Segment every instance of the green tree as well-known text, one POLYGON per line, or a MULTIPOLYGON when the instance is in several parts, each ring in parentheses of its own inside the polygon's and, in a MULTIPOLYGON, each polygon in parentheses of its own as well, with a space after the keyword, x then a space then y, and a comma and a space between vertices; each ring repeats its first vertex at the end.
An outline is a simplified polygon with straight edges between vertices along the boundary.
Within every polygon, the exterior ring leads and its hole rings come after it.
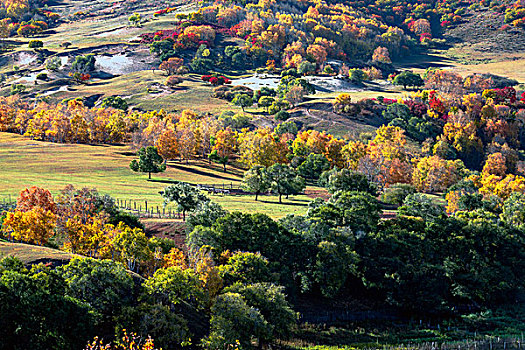
POLYGON ((422 218, 429 221, 437 218, 445 214, 445 210, 443 206, 435 203, 427 196, 421 193, 415 193, 407 196, 404 201, 402 206, 398 208, 398 215, 411 216, 421 217, 422 218))
POLYGON ((349 77, 352 82, 357 84, 361 84, 365 77, 365 74, 363 70, 356 68, 349 70, 349 77))
POLYGON ((132 171, 139 172, 148 172, 148 178, 151 179, 151 173, 157 173, 162 172, 166 170, 166 166, 162 157, 158 153, 156 147, 150 146, 141 148, 138 152, 139 160, 134 160, 130 163, 130 167, 132 171))
POLYGON ((501 214, 501 218, 507 225, 515 227, 522 229, 525 227, 525 195, 521 193, 515 192, 503 203, 503 209, 501 214))
POLYGON ((199 309, 204 307, 207 303, 207 295, 198 276, 193 269, 183 269, 177 266, 157 270, 154 275, 146 280, 143 285, 147 294, 154 298, 158 303, 165 305, 177 305, 187 303, 199 309))
POLYGON ((308 75, 315 72, 316 70, 316 66, 314 63, 307 61, 302 61, 297 70, 299 74, 304 75, 308 75))
POLYGON ((127 307, 117 321, 116 329, 125 329, 132 330, 145 340, 150 335, 155 341, 155 346, 165 349, 173 349, 180 348, 181 344, 189 342, 191 337, 191 333, 188 326, 188 322, 180 315, 172 311, 169 306, 160 304, 141 303, 137 306, 131 307, 127 307))
POLYGON ((376 195, 377 190, 375 185, 369 182, 366 176, 360 173, 347 169, 340 169, 342 170, 335 171, 329 176, 327 188, 330 193, 335 193, 339 191, 355 191, 366 192, 371 194, 376 195))
POLYGON ((128 108, 128 104, 127 103, 122 97, 118 96, 110 96, 105 98, 104 98, 102 103, 102 107, 111 107, 117 109, 119 109, 125 112, 128 108))
POLYGON ((177 210, 183 213, 183 220, 185 221, 187 211, 193 211, 199 208, 199 206, 205 202, 210 200, 204 195, 195 187, 187 183, 181 183, 183 182, 172 185, 165 188, 162 194, 165 204, 166 205, 172 202, 177 203, 177 210))
MULTIPOLYGON (((409 108, 409 107, 404 104, 400 103, 393 103, 388 106, 386 110, 382 112, 383 117, 388 121, 392 121, 398 119, 406 123, 409 121, 412 116, 412 114, 409 108)), ((405 128, 406 130, 406 125, 405 128)))
POLYGON ((330 168, 330 164, 328 160, 324 155, 312 153, 308 155, 305 161, 304 161, 298 166, 297 170, 300 175, 306 178, 313 180, 317 180, 323 172, 330 168))
POLYGON ((359 235, 373 231, 375 229, 380 218, 381 209, 376 198, 368 193, 364 192, 357 192, 337 191, 326 203, 321 200, 312 202, 307 213, 308 218, 321 220, 332 227, 348 227, 354 232, 359 235))
POLYGON ((95 58, 93 54, 87 54, 89 55, 81 56, 76 56, 74 61, 72 64, 72 69, 74 72, 83 73, 87 73, 91 72, 95 70, 95 58))
POLYGON ((259 310, 254 307, 250 307, 239 293, 226 293, 218 296, 211 310, 210 334, 203 342, 206 348, 226 349, 229 346, 236 346, 237 341, 241 347, 246 349, 251 348, 252 340, 256 340, 260 343, 265 343, 271 339, 271 327, 261 314, 259 310))
POLYGON ((246 94, 237 94, 232 101, 233 104, 242 108, 243 112, 246 110, 244 109, 253 105, 253 98, 246 94))
POLYGON ((344 285, 349 274, 356 271, 357 255, 351 249, 351 245, 347 244, 339 244, 333 241, 322 241, 317 245, 318 251, 315 263, 314 273, 315 280, 320 287, 322 293, 325 297, 332 298, 336 296, 344 285))
POLYGON ((81 349, 92 336, 95 331, 96 324, 93 310, 87 304, 67 295, 67 287, 65 282, 58 272, 42 265, 35 265, 29 270, 24 267, 20 260, 8 256, 0 261, 0 348, 18 350, 33 349, 37 350, 58 349, 81 349))
POLYGON ((405 184, 399 183, 401 184, 395 184, 387 188, 385 188, 383 193, 381 196, 382 201, 389 204, 400 205, 404 202, 405 199, 408 195, 416 193, 415 187, 409 184, 405 184))
POLYGON ((279 198, 279 203, 282 203, 282 196, 285 195, 287 196, 292 194, 296 194, 303 190, 305 186, 304 179, 296 174, 293 168, 287 165, 279 164, 274 164, 267 169, 268 175, 269 180, 270 178, 270 188, 273 192, 278 194, 279 198))
POLYGON ((28 44, 28 47, 33 49, 42 48, 43 46, 43 42, 40 40, 30 40, 28 44))
POLYGON ((242 184, 243 189, 247 191, 255 193, 255 199, 257 202, 258 195, 267 191, 270 186, 270 182, 268 176, 266 167, 257 165, 245 172, 243 177, 242 184))
POLYGON ((186 223, 189 233, 197 226, 211 227, 215 222, 219 218, 227 214, 226 210, 222 208, 222 206, 217 203, 210 201, 205 201, 199 204, 197 209, 192 212, 189 216, 186 223))
POLYGON ((128 19, 129 23, 136 27, 140 25, 141 19, 141 15, 138 13, 133 13, 128 19))
POLYGON ((101 260, 89 258, 74 258, 68 264, 61 267, 58 270, 60 274, 65 280, 67 284, 67 295, 78 299, 86 303, 103 316, 103 322, 111 322, 114 317, 119 315, 123 307, 130 305, 134 299, 134 284, 132 278, 120 263, 116 263, 110 260, 101 260))
POLYGON ((395 77, 393 81, 394 86, 395 85, 402 85, 406 91, 407 86, 418 87, 422 86, 424 85, 424 81, 419 74, 416 74, 411 71, 406 70, 402 72, 395 77))
POLYGON ((272 334, 272 338, 285 337, 289 335, 292 327, 297 321, 297 315, 286 300, 286 296, 284 291, 284 287, 269 283, 258 283, 246 285, 237 283, 232 286, 225 288, 225 292, 230 293, 237 293, 241 295, 249 306, 257 309, 261 314, 270 327, 272 334))
POLYGON ((268 260, 262 256, 259 252, 255 253, 249 252, 237 252, 229 258, 226 264, 219 266, 221 276, 227 285, 230 285, 239 282, 245 284, 264 282, 272 282, 274 278, 273 277, 270 270, 270 266, 268 260))
POLYGON ((284 134, 288 133, 294 136, 298 134, 298 129, 297 124, 293 121, 287 121, 277 125, 275 129, 275 133, 280 136, 284 134))
POLYGON ((132 229, 132 228, 122 225, 113 239, 113 247, 118 252, 120 260, 126 262, 129 270, 139 272, 140 263, 151 259, 152 253, 149 248, 149 240, 141 229, 137 228, 132 229))
POLYGON ((268 112, 268 109, 272 104, 275 100, 273 97, 267 96, 262 96, 258 101, 258 106, 266 109, 266 112, 268 112))

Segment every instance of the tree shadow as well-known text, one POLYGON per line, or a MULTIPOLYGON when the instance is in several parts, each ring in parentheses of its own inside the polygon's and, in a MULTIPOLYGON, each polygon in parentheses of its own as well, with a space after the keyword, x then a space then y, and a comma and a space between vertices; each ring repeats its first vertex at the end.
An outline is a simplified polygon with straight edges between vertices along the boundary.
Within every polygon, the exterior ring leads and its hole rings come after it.
POLYGON ((240 179, 220 175, 196 169, 188 165, 188 166, 181 165, 175 164, 168 164, 167 167, 176 169, 190 173, 203 176, 219 179, 231 181, 237 181, 240 179))
POLYGON ((283 198, 283 202, 279 203, 278 198, 275 200, 262 200, 260 196, 257 202, 268 204, 284 205, 289 206, 298 206, 303 207, 308 206, 309 201, 300 199, 296 199, 292 198, 287 199, 283 198), (306 203, 297 203, 299 202, 308 202, 306 203))

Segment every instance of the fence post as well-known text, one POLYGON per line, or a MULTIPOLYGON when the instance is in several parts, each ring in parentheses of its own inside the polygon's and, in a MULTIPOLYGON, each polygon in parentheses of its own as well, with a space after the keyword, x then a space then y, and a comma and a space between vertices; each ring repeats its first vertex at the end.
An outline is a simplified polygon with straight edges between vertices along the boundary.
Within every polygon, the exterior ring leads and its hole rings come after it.
POLYGON ((147 201, 145 201, 145 211, 148 212, 148 208, 147 201))

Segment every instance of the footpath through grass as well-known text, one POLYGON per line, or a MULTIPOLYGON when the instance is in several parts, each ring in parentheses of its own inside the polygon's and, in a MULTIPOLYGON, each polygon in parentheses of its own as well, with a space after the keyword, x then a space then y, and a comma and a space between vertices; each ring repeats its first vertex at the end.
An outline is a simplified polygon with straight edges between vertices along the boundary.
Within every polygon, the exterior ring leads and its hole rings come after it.
MULTIPOLYGON (((195 184, 210 184, 227 186, 240 184, 242 171, 231 167, 226 174, 221 170, 223 166, 200 161, 193 161, 188 164, 175 162, 169 163, 166 173, 152 174, 152 181, 147 181, 147 174, 134 173, 129 168, 130 161, 135 158, 134 153, 128 146, 64 144, 34 141, 18 135, 7 133, 0 133, 0 201, 10 198, 15 199, 21 190, 33 185, 46 188, 55 195, 68 184, 72 184, 76 187, 96 188, 101 194, 108 194, 118 199, 136 201, 137 205, 147 200, 150 207, 163 205, 159 192, 173 181, 183 181, 195 184)), ((238 210, 252 213, 257 212, 276 218, 292 213, 304 214, 311 199, 304 195, 291 197, 279 205, 277 196, 261 196, 259 201, 254 201, 254 196, 210 195, 209 197, 231 211, 238 210)))

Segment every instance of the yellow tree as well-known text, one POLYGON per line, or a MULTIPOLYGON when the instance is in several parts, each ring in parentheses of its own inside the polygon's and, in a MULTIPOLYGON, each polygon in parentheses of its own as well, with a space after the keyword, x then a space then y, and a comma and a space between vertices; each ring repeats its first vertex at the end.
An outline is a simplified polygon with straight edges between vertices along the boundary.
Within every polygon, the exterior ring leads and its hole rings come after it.
POLYGON ((26 211, 22 211, 8 212, 3 222, 2 228, 7 235, 16 240, 34 244, 42 245, 46 244, 53 235, 56 225, 56 215, 51 211, 37 206, 30 210, 26 211))
POLYGON ((236 131, 233 131, 230 127, 226 127, 228 128, 218 131, 215 137, 215 142, 212 149, 212 154, 214 158, 221 163, 224 167, 224 171, 226 171, 226 166, 229 160, 238 148, 238 136, 236 131))
POLYGON ((183 251, 177 248, 171 248, 169 252, 163 256, 163 267, 167 268, 170 267, 174 266, 179 267, 183 269, 187 269, 188 267, 188 263, 185 255, 183 251))
POLYGON ((174 130, 170 129, 167 129, 162 132, 158 138, 155 143, 155 147, 157 147, 158 154, 166 161, 175 159, 180 156, 179 145, 179 140, 174 130))
POLYGON ((367 145, 360 141, 351 141, 343 147, 341 151, 342 156, 345 162, 346 167, 350 169, 356 170, 358 166, 360 159, 364 157, 367 153, 367 145))
POLYGON ((429 157, 422 157, 416 164, 412 176, 413 185, 420 191, 425 192, 440 192, 445 190, 459 179, 460 164, 456 161, 444 160, 437 156, 433 156, 429 157))
POLYGON ((271 130, 266 128, 260 128, 254 131, 246 131, 239 134, 240 161, 249 168, 255 165, 270 166, 276 163, 287 163, 287 155, 289 152, 288 146, 284 139, 280 138, 276 135, 272 134, 271 130))
POLYGON ((212 116, 208 116, 197 120, 197 131, 200 136, 201 140, 199 147, 201 155, 203 159, 211 152, 212 146, 212 140, 222 126, 218 119, 212 116))
POLYGON ((483 174, 491 175, 489 174, 500 176, 505 176, 507 170, 505 157, 502 153, 498 152, 488 156, 482 171, 483 174))

